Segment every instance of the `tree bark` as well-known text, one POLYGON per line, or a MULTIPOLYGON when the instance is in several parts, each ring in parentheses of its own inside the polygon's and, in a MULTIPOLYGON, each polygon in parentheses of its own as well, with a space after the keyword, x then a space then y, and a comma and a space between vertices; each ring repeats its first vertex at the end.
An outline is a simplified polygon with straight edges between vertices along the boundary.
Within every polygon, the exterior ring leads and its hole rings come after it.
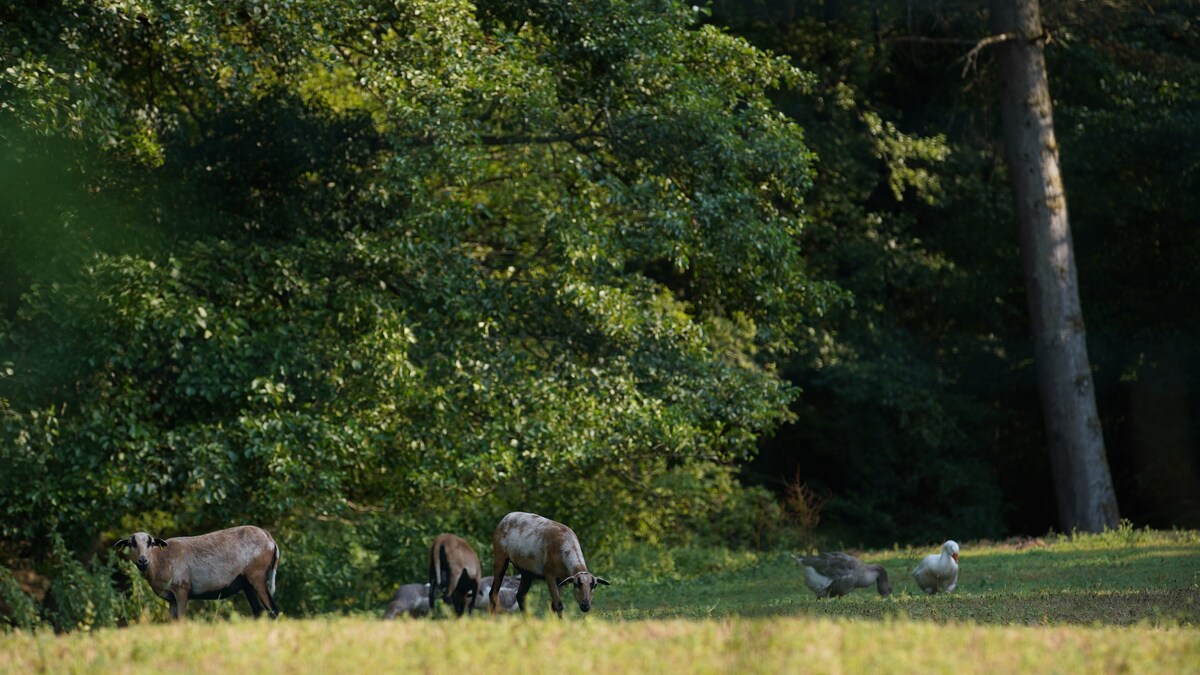
POLYGON ((1001 83, 1001 109, 1003 133, 1030 313, 1036 372, 1062 529, 1094 532, 1118 525, 1119 515, 1094 394, 1064 189, 1061 180, 1044 55, 1045 38, 1038 0, 990 0, 993 33, 1013 33, 1015 37, 996 46, 1001 83))

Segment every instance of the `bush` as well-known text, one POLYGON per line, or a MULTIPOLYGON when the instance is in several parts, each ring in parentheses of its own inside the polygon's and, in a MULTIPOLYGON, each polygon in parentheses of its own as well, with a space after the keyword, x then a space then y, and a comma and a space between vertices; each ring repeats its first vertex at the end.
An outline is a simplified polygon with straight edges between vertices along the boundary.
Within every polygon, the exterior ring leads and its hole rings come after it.
POLYGON ((789 530, 793 528, 786 521, 784 511, 770 490, 757 486, 745 486, 739 483, 730 471, 712 477, 709 485, 697 487, 691 494, 704 507, 691 510, 682 521, 681 534, 676 536, 681 540, 669 543, 721 548, 764 550, 778 546, 782 539, 789 538, 789 530))
POLYGON ((359 529, 341 523, 317 521, 303 529, 281 531, 276 534, 281 556, 277 582, 276 600, 284 613, 304 615, 333 611, 347 612, 372 608, 378 603, 380 592, 385 586, 378 574, 378 556, 370 551, 359 529))
POLYGON ((715 573, 731 573, 759 564, 763 555, 752 551, 732 549, 718 546, 683 546, 673 547, 651 546, 630 546, 614 553, 613 571, 605 576, 615 580, 627 581, 635 579, 640 582, 658 583, 665 581, 681 581, 715 573))
POLYGON ((35 600, 26 593, 7 568, 0 566, 0 625, 21 630, 31 630, 41 625, 41 621, 35 600))
POLYGON ((110 552, 103 561, 98 560, 88 567, 72 556, 59 534, 53 533, 50 538, 51 552, 49 576, 52 581, 43 606, 43 617, 58 631, 83 630, 127 624, 131 617, 141 617, 144 598, 138 594, 127 598, 115 587, 114 578, 125 571, 119 572, 119 564, 110 552))

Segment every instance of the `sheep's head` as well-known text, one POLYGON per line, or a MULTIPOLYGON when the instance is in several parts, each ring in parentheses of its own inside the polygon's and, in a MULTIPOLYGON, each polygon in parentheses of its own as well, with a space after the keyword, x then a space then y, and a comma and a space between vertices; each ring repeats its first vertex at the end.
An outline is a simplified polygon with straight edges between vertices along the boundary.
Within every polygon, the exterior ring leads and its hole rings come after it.
POLYGON ((168 545, 166 541, 156 538, 145 532, 138 532, 125 539, 118 540, 113 547, 119 550, 126 548, 130 549, 129 556, 134 562, 140 572, 145 573, 149 565, 149 553, 153 547, 164 548, 168 545))
POLYGON ((611 585, 607 580, 595 576, 584 570, 562 580, 557 584, 560 588, 569 583, 573 584, 575 598, 581 610, 585 613, 589 611, 594 591, 598 584, 611 585))

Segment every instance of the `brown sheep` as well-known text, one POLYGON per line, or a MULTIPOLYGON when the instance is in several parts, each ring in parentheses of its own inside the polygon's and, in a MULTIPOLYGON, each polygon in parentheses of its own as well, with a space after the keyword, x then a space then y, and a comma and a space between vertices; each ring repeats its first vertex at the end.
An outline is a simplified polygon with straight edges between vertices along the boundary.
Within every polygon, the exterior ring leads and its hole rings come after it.
POLYGON ((197 536, 178 537, 162 540, 141 531, 115 543, 114 549, 130 548, 130 557, 158 596, 168 600, 171 618, 181 619, 185 617, 188 601, 226 598, 243 591, 256 618, 266 608, 272 618, 280 612, 274 600, 275 578, 280 556, 279 549, 269 532, 254 526, 240 526, 197 536))
POLYGON ((581 610, 586 613, 590 610, 594 590, 598 584, 611 585, 607 580, 594 576, 588 571, 577 536, 569 527, 536 514, 520 512, 513 512, 506 515, 497 526, 493 538, 494 568, 494 582, 490 595, 491 612, 496 614, 499 594, 510 561, 522 577, 515 597, 521 610, 525 612, 525 598, 534 578, 545 579, 551 595, 551 608, 561 619, 563 606, 559 591, 560 587, 568 583, 573 584, 575 597, 581 610))
POLYGON ((480 589, 481 564, 477 555, 472 548, 464 539, 452 534, 440 534, 435 539, 429 553, 429 607, 432 614, 437 593, 442 592, 443 601, 452 603, 457 617, 461 617, 464 611, 473 612, 475 597, 480 589))

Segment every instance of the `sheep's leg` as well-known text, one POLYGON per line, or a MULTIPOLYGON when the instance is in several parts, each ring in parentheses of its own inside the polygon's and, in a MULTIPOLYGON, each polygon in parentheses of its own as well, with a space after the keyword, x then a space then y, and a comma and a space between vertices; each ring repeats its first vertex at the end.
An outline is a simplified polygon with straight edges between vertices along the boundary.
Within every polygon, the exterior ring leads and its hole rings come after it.
POLYGON ((243 592, 248 601, 254 617, 259 618, 264 608, 263 604, 257 596, 257 588, 252 584, 248 584, 243 590, 243 592))
POLYGON ((254 616, 259 617, 265 608, 272 619, 278 615, 278 608, 269 590, 267 579, 268 572, 257 573, 253 572, 243 578, 246 580, 242 589, 248 600, 254 616))
POLYGON ((547 585, 550 591, 551 599, 551 608, 560 618, 562 617, 563 605, 559 591, 556 578, 551 575, 547 575, 546 578, 547 585))
POLYGON ((479 584, 467 573, 466 569, 459 569, 457 582, 454 587, 455 603, 455 609, 460 617, 465 609, 468 612, 475 607, 475 593, 479 588, 479 584))
POLYGON ((173 617, 178 620, 181 620, 185 618, 188 599, 188 593, 187 589, 177 589, 174 592, 175 602, 174 608, 176 612, 173 617))
POLYGON ((498 609, 499 593, 504 577, 508 567, 509 559, 505 556, 501 550, 494 546, 493 584, 489 594, 489 613, 496 614, 498 609))
POLYGON ((255 581, 249 581, 243 590, 250 604, 253 614, 256 618, 260 617, 265 608, 268 612, 273 619, 277 613, 273 610, 274 602, 267 589, 265 583, 265 579, 260 579, 255 581))
POLYGON ((461 617, 466 609, 466 600, 468 589, 469 578, 464 569, 451 574, 450 584, 448 586, 446 599, 454 608, 456 617, 461 617))
POLYGON ((465 594, 461 593, 455 593, 452 598, 454 608, 456 617, 460 617, 464 614, 466 607, 465 594))
POLYGON ((466 599, 466 607, 468 615, 473 614, 473 610, 475 605, 479 588, 478 579, 468 576, 464 573, 463 579, 464 579, 467 587, 465 595, 466 599))
MULTIPOLYGON (((526 612, 525 598, 534 580, 533 576, 522 572, 519 586, 516 593, 516 597, 517 603, 522 613, 526 612)), ((493 589, 493 593, 497 593, 497 589, 499 588, 499 584, 494 581, 493 589)), ((492 597, 498 598, 498 594, 492 597)))
POLYGON ((169 615, 171 619, 179 619, 178 606, 174 593, 168 593, 166 598, 169 605, 169 615))
POLYGON ((273 619, 278 617, 279 613, 279 609, 271 591, 269 586, 264 584, 262 588, 261 594, 265 596, 265 605, 270 617, 273 619))

